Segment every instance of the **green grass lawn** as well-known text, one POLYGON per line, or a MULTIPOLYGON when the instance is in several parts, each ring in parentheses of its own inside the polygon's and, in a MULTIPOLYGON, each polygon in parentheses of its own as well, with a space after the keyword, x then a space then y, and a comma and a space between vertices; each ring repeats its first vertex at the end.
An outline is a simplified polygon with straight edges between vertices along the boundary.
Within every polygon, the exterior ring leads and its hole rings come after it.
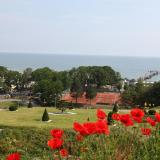
MULTIPOLYGON (((0 113, 0 126, 17 126, 36 127, 49 127, 68 128, 72 128, 73 122, 76 121, 83 122, 87 121, 88 116, 91 122, 96 120, 96 109, 82 109, 68 110, 66 111, 77 113, 74 115, 49 115, 49 116, 52 121, 53 122, 47 123, 49 122, 42 122, 41 120, 44 109, 43 107, 32 107, 34 108, 21 107, 17 111, 1 110, 0 113)), ((48 107, 47 106, 47 111, 50 112, 60 112, 60 111, 54 108, 48 107)), ((104 110, 107 112, 110 110, 104 110)))
MULTIPOLYGON (((31 127, 35 127, 42 128, 40 127, 66 128, 72 128, 73 122, 77 121, 80 122, 86 122, 89 116, 90 121, 95 121, 96 119, 96 109, 84 109, 66 110, 67 111, 77 113, 74 115, 49 115, 51 121, 53 122, 42 122, 41 119, 45 108, 43 107, 35 107, 31 108, 23 107, 19 107, 18 111, 9 111, 8 109, 2 110, 0 110, 0 126, 18 126, 31 127)), ((52 107, 46 107, 48 112, 60 112, 60 110, 58 110, 52 107)), ((0 105, 2 108, 2 105, 6 107, 4 108, 8 108, 7 105, 9 105, 14 102, 1 102, 0 105)), ((103 110, 107 113, 112 110, 106 109, 103 110)), ((124 110, 122 110, 121 113, 124 113, 124 110)))

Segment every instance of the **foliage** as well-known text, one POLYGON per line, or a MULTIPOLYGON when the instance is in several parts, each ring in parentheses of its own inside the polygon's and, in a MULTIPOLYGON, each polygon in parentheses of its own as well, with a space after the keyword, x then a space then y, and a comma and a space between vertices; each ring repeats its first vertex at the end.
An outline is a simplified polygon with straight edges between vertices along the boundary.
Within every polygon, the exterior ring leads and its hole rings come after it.
POLYGON ((47 67, 43 67, 45 68, 40 68, 35 70, 35 71, 32 72, 32 77, 34 81, 50 80, 56 80, 56 72, 47 67))
POLYGON ((155 115, 156 111, 157 110, 150 109, 148 112, 149 115, 155 115))
POLYGON ((42 121, 49 121, 49 117, 46 107, 45 109, 42 117, 42 121))
POLYGON ((95 98, 97 94, 95 87, 93 87, 90 83, 87 87, 86 92, 86 98, 90 99, 90 105, 91 103, 91 99, 95 98))
POLYGON ((62 71, 58 73, 58 79, 62 82, 63 86, 63 90, 67 90, 71 88, 72 79, 69 73, 70 72, 64 71, 62 71))
POLYGON ((148 103, 146 104, 150 104, 152 105, 148 107, 159 106, 160 106, 160 94, 159 96, 160 90, 160 82, 157 82, 152 85, 154 86, 152 86, 144 93, 142 99, 144 105, 144 102, 148 103))
POLYGON ((87 83, 89 83, 97 85, 98 88, 104 85, 110 84, 108 85, 110 85, 118 83, 121 79, 120 75, 119 73, 114 71, 111 67, 107 66, 85 66, 81 66, 77 68, 73 68, 70 72, 71 77, 75 78, 75 77, 79 79, 79 80, 83 87, 87 83))
POLYGON ((113 108, 112 112, 117 113, 118 111, 118 106, 119 108, 118 103, 115 103, 113 108))
POLYGON ((40 93, 40 98, 42 103, 45 102, 46 102, 46 105, 53 105, 55 101, 58 101, 61 95, 62 91, 62 85, 61 81, 53 81, 45 79, 45 80, 38 81, 35 85, 34 88, 34 93, 40 93))
POLYGON ((122 95, 122 99, 123 103, 125 103, 133 106, 135 105, 139 105, 143 106, 143 105, 145 101, 144 102, 144 97, 145 93, 149 90, 150 86, 145 86, 141 80, 139 80, 138 83, 137 83, 134 85, 129 85, 123 93, 122 95))
POLYGON ((22 81, 22 74, 17 71, 8 71, 5 78, 5 83, 6 83, 9 88, 10 86, 10 90, 13 84, 16 88, 16 90, 19 90, 17 91, 21 90, 22 86, 21 79, 22 81))
POLYGON ((23 89, 27 89, 29 84, 32 80, 32 68, 27 68, 23 71, 22 78, 22 85, 23 89))
POLYGON ((78 97, 80 97, 83 93, 83 89, 79 79, 78 78, 74 78, 72 83, 71 86, 71 92, 72 96, 74 96, 76 100, 76 104, 77 102, 78 97))
POLYGON ((112 112, 109 112, 107 118, 108 124, 111 125, 113 123, 112 114, 114 114, 113 110, 112 112))
POLYGON ((12 104, 9 108, 10 111, 16 111, 18 109, 18 105, 16 104, 12 104))
POLYGON ((61 110, 62 114, 68 107, 68 103, 62 100, 60 101, 59 102, 56 107, 60 110, 61 110))
POLYGON ((31 101, 29 101, 28 106, 28 108, 32 108, 33 106, 31 101))

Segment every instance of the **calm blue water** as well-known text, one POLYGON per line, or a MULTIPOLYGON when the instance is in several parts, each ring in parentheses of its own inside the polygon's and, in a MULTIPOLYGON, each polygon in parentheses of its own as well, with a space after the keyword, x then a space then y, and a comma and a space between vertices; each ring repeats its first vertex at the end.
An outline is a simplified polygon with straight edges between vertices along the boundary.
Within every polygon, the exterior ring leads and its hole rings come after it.
MULTIPOLYGON (((141 58, 135 57, 128 57, 108 56, 94 56, 74 55, 61 55, 41 54, 28 54, 4 53, 0 53, 0 65, 8 67, 8 69, 12 69, 21 71, 28 67, 30 67, 34 69, 41 67, 46 67, 46 66, 58 71, 63 70, 68 70, 72 68, 73 67, 93 65, 97 65, 101 66, 106 65, 110 66, 117 71, 121 73, 122 77, 126 77, 130 79, 133 78, 137 78, 140 76, 142 76, 150 70, 159 70, 160 72, 160 58, 145 58, 139 57, 141 58)), ((159 76, 158 79, 153 79, 156 80, 160 80, 159 76)))

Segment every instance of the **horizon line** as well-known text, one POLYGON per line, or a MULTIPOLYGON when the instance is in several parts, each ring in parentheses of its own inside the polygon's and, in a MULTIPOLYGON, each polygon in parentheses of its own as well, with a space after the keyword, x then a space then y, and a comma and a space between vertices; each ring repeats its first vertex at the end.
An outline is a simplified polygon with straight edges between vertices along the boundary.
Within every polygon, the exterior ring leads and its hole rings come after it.
POLYGON ((104 56, 108 57, 106 56, 111 57, 127 57, 142 58, 160 58, 160 56, 156 56, 152 55, 153 56, 147 55, 146 56, 140 55, 141 56, 135 55, 115 55, 109 54, 107 55, 102 53, 96 54, 92 53, 92 54, 87 53, 89 54, 83 53, 63 53, 47 52, 38 52, 40 53, 36 52, 11 52, 3 51, 5 52, 1 51, 3 52, 0 51, 0 54, 22 54, 20 55, 24 54, 27 55, 25 54, 34 55, 52 55, 65 56, 63 55, 67 56, 65 55, 72 56, 104 56))

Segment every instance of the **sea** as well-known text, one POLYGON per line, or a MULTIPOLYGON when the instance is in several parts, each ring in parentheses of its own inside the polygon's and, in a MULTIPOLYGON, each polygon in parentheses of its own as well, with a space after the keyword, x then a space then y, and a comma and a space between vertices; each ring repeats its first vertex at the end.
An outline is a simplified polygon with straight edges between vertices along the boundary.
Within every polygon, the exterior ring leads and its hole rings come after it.
MULTIPOLYGON (((112 56, 90 55, 82 55, 50 54, 45 54, 17 53, 0 53, 0 66, 4 66, 11 70, 16 70, 20 72, 21 72, 28 67, 32 68, 34 70, 38 68, 47 67, 57 71, 69 70, 74 67, 85 66, 111 66, 115 71, 120 72, 122 78, 135 79, 139 79, 137 78, 142 77, 149 74, 150 71, 160 71, 160 58, 148 57, 138 57, 112 56)), ((160 80, 160 76, 157 76, 150 80, 151 81, 158 81, 160 80)))

